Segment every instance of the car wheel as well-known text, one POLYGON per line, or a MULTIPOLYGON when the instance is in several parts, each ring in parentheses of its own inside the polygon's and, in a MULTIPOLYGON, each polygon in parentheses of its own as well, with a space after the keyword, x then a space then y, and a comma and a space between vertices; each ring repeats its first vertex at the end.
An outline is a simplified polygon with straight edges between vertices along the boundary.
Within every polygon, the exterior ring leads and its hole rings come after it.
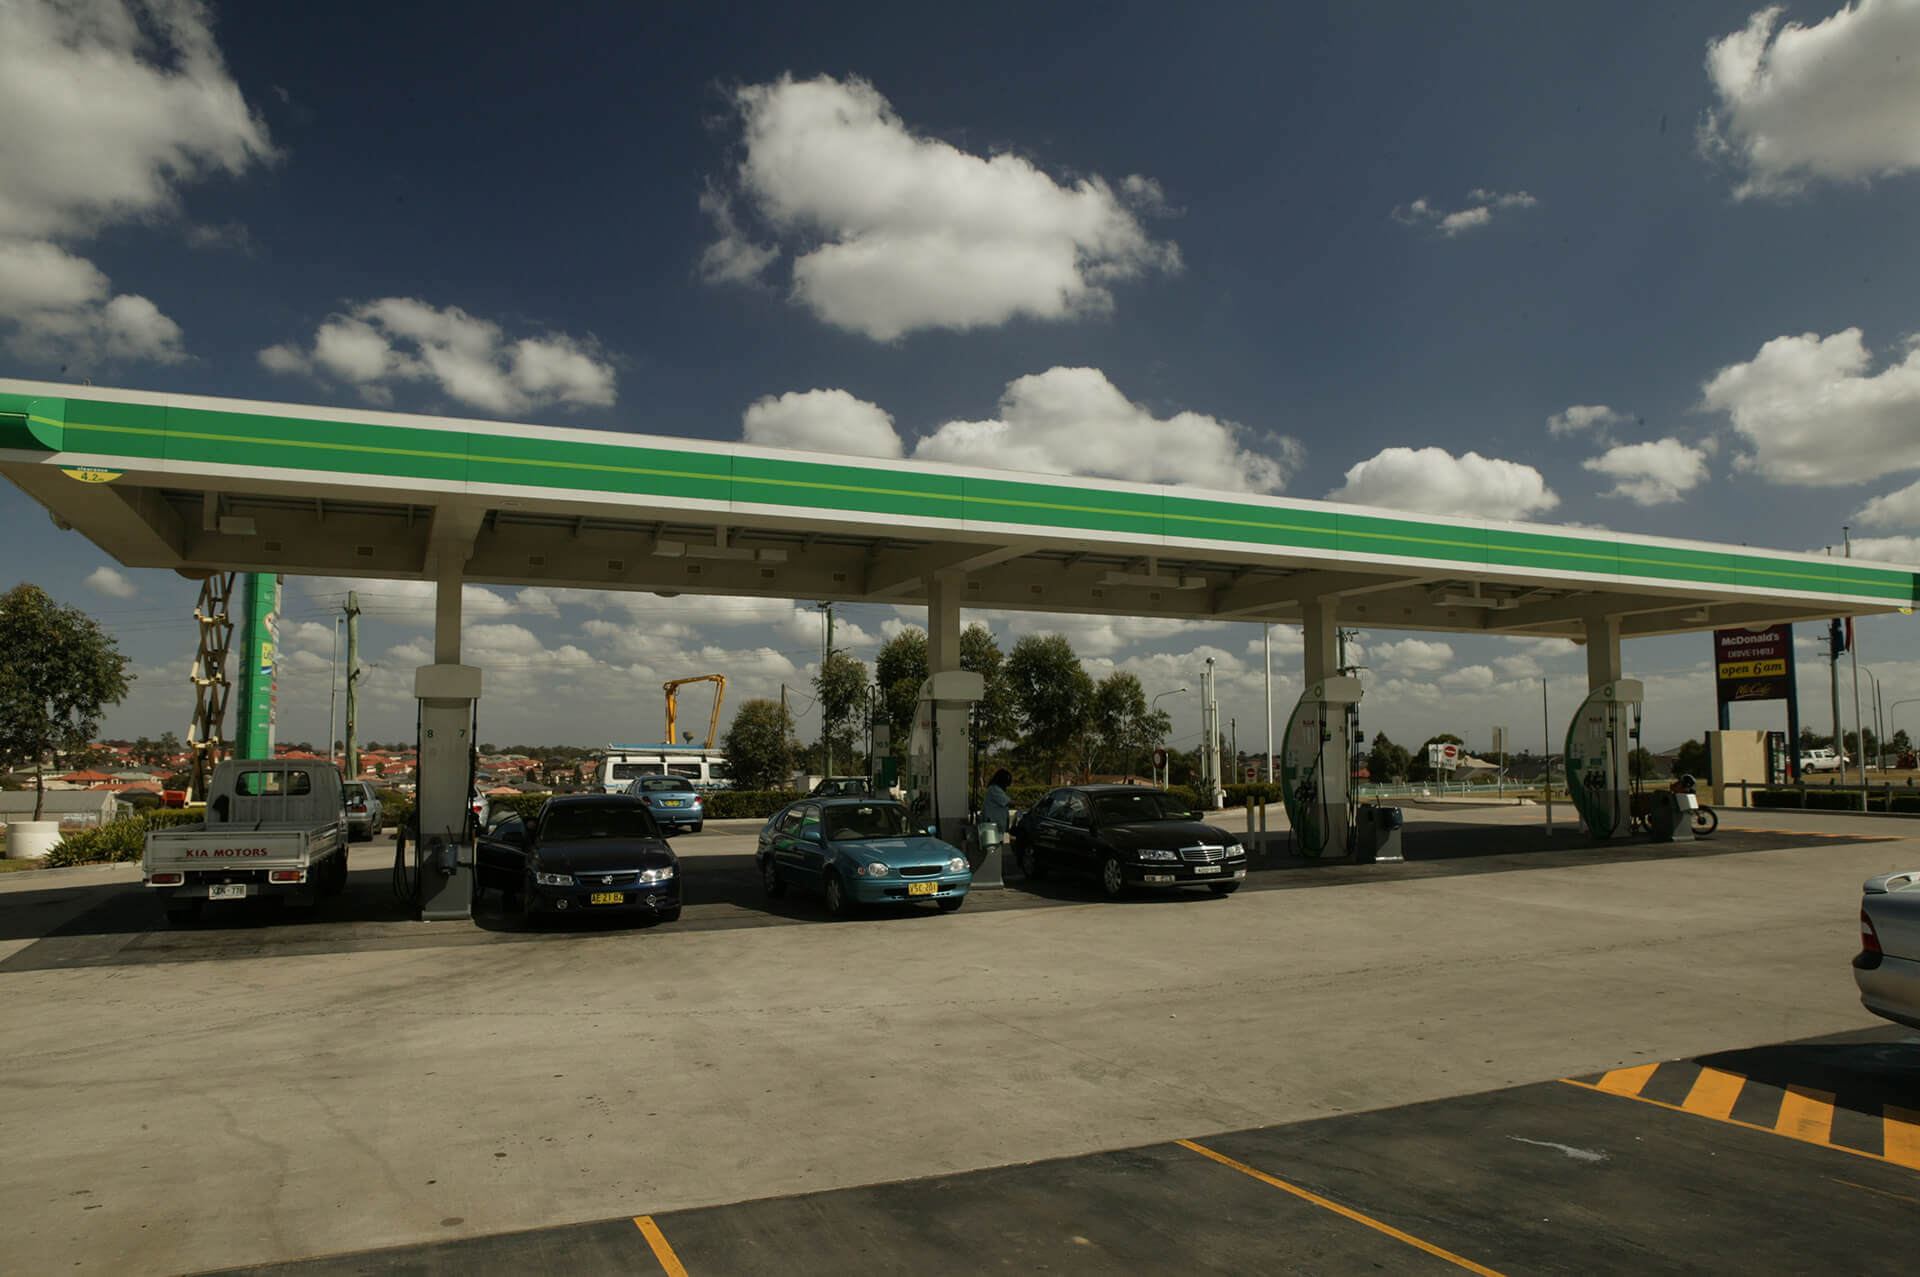
POLYGON ((1037 882, 1046 878, 1046 870, 1038 857, 1037 850, 1031 842, 1022 842, 1016 850, 1016 860, 1024 877, 1037 882))
POLYGON ((1117 855, 1109 854, 1102 861, 1100 882, 1103 893, 1109 898, 1118 898, 1125 892, 1126 884, 1121 865, 1117 855))
POLYGON ((1239 889, 1241 883, 1216 883, 1209 885, 1209 890, 1213 895, 1222 897, 1231 895, 1239 889))
POLYGON ((703 826, 703 822, 697 822, 692 825, 691 831, 696 834, 702 832, 703 826))
POLYGON ((523 886, 515 902, 518 907, 518 913, 523 926, 531 928, 537 923, 537 915, 533 905, 533 893, 530 887, 523 886))
POLYGON ((761 867, 761 876, 764 889, 768 897, 777 899, 786 895, 787 884, 779 878, 774 858, 770 855, 763 859, 761 867))
POLYGON ((829 871, 823 881, 823 895, 826 908, 829 914, 836 919, 844 920, 853 916, 856 906, 837 873, 829 871))
POLYGON ((938 899, 936 903, 938 910, 943 913, 951 913, 959 910, 964 903, 966 897, 963 895, 958 897, 938 899))

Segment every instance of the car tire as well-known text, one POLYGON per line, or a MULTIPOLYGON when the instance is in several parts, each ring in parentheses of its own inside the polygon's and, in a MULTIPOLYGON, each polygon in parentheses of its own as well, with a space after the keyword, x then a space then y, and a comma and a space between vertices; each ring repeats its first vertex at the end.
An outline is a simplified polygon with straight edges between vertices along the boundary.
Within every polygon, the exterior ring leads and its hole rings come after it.
POLYGON ((823 899, 828 913, 837 920, 845 920, 854 916, 857 906, 843 884, 837 872, 829 871, 825 876, 822 889, 823 899))
POLYGON ((1240 889, 1241 883, 1216 883, 1209 885, 1209 890, 1213 895, 1223 897, 1231 895, 1240 889))
POLYGON ((1100 884, 1103 894, 1110 899, 1116 899, 1125 894, 1126 884, 1121 864, 1116 854, 1108 854, 1102 860, 1100 876, 1100 884))
POLYGON ((691 832, 698 834, 703 831, 703 822, 695 822, 691 828, 691 832))
POLYGON ((778 877, 777 869, 774 858, 770 855, 764 858, 761 867, 761 878, 764 891, 769 898, 777 899, 786 895, 788 885, 778 877))
POLYGON ((516 899, 517 911, 521 922, 524 927, 531 929, 537 924, 537 914, 532 905, 533 894, 530 887, 523 886, 516 899))
POLYGON ((939 899, 935 902, 939 911, 943 913, 952 913, 958 911, 964 903, 966 897, 963 895, 958 897, 939 899))
POLYGON ((1044 880, 1048 872, 1038 856, 1037 850, 1031 842, 1023 842, 1016 848, 1016 859, 1023 877, 1035 881, 1044 880))

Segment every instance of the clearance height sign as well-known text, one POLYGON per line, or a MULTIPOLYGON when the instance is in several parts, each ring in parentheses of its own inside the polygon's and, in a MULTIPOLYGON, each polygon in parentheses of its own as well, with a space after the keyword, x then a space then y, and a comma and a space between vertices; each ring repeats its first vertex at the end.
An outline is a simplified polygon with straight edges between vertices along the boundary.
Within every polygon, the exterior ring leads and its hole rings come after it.
POLYGON ((1789 699, 1792 694, 1791 671, 1791 626, 1780 626, 1762 630, 1734 629, 1714 631, 1717 699, 1722 704, 1738 701, 1789 699))

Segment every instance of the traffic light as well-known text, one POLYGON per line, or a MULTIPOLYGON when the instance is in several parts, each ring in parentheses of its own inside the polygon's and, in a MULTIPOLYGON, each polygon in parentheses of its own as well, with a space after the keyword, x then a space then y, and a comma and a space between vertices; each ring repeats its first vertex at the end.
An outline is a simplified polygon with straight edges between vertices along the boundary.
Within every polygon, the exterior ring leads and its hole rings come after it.
POLYGON ((1829 633, 1830 653, 1831 659, 1837 660, 1840 655, 1848 650, 1848 632, 1850 626, 1843 627, 1843 623, 1840 619, 1836 618, 1830 621, 1829 633))

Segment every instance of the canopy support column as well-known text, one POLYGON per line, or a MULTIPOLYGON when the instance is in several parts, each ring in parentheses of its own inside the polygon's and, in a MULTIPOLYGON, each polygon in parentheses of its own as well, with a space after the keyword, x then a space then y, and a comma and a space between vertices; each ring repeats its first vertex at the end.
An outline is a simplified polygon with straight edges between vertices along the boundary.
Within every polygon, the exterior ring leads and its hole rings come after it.
POLYGON ((463 578, 468 546, 456 540, 435 542, 433 567, 436 584, 434 650, 436 664, 416 668, 415 692, 419 705, 418 763, 415 798, 415 892, 422 921, 470 919, 474 877, 476 831, 470 801, 475 769, 475 708, 480 695, 481 670, 460 664, 463 578))

